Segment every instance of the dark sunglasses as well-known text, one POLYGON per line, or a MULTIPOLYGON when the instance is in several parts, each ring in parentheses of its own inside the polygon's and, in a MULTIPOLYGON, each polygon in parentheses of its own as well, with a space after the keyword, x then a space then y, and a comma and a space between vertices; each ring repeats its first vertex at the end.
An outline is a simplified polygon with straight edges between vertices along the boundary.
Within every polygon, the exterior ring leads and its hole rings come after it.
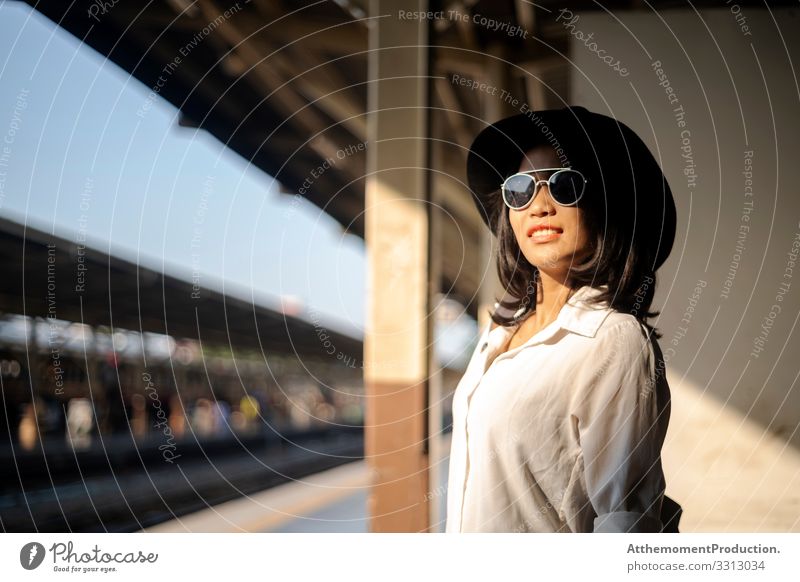
POLYGON ((501 187, 504 202, 510 209, 521 210, 525 208, 531 203, 542 184, 547 184, 551 196, 556 203, 562 206, 575 206, 581 198, 588 180, 579 171, 568 168, 547 168, 517 173, 505 179, 501 187), (551 171, 555 172, 546 180, 536 180, 532 174, 551 171))

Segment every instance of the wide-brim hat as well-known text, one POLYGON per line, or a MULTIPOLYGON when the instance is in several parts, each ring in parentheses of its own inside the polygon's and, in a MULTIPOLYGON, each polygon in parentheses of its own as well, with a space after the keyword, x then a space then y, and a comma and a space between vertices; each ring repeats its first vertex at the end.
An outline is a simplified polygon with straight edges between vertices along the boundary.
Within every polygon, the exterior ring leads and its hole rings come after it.
POLYGON ((580 206, 591 204, 605 213, 604 220, 620 221, 638 248, 647 252, 654 271, 662 265, 672 249, 676 226, 676 211, 670 187, 659 165, 645 144, 633 130, 611 117, 591 112, 582 107, 574 106, 555 110, 529 111, 500 120, 484 128, 473 141, 467 159, 467 181, 482 218, 492 232, 496 232, 497 222, 505 208, 500 191, 504 179, 517 172, 526 151, 540 145, 551 145, 559 158, 561 167, 570 167, 580 171, 589 180, 580 206))

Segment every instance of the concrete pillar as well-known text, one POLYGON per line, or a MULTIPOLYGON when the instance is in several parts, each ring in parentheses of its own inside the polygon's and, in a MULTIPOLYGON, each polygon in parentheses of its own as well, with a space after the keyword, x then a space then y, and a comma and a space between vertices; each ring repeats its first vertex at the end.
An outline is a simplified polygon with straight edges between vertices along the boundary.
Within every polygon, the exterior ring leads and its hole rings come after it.
POLYGON ((373 473, 373 485, 368 502, 372 532, 420 532, 429 529, 429 492, 427 440, 428 371, 430 360, 432 320, 429 316, 432 284, 429 255, 429 136, 428 21, 399 18, 399 11, 426 11, 426 0, 371 0, 370 15, 383 17, 372 19, 369 33, 368 154, 365 211, 368 270, 367 323, 364 344, 364 377, 366 393, 365 454, 373 473))

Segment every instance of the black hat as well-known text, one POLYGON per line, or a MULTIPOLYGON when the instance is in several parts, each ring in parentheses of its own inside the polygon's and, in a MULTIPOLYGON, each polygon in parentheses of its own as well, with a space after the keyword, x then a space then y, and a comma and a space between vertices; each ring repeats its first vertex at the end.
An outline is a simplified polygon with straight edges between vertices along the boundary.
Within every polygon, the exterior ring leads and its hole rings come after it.
POLYGON ((676 213, 672 193, 660 167, 642 140, 627 126, 611 117, 591 112, 582 107, 574 106, 556 110, 529 111, 503 119, 485 128, 477 135, 470 148, 467 161, 467 180, 481 216, 493 233, 504 204, 500 192, 502 181, 518 171, 526 151, 539 145, 550 145, 555 151, 563 167, 570 167, 580 171, 588 180, 584 199, 604 211, 608 220, 622 220, 629 227, 632 239, 637 246, 649 251, 655 272, 670 254, 675 235, 676 213))

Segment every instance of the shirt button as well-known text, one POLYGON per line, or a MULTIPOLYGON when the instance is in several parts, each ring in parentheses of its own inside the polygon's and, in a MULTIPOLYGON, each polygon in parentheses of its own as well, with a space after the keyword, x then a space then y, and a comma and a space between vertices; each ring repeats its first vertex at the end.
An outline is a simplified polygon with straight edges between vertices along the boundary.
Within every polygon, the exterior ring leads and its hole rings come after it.
POLYGON ((485 351, 488 346, 488 342, 484 342, 482 346, 481 347, 481 352, 485 351))

